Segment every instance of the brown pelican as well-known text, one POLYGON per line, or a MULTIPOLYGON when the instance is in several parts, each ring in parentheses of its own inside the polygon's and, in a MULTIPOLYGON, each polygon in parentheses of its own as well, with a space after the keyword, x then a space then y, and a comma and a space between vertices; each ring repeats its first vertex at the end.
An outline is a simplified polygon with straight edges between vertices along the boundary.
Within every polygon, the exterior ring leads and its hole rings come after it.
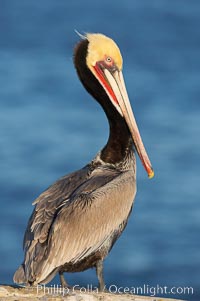
POLYGON ((40 195, 34 202, 35 206, 27 227, 24 237, 24 261, 15 273, 13 282, 31 285, 48 283, 58 271, 62 286, 67 286, 63 275, 64 272, 76 272, 85 270, 89 268, 96 267, 100 290, 104 290, 103 267, 103 261, 124 229, 131 211, 136 192, 136 171, 135 150, 136 150, 150 178, 154 175, 152 167, 141 139, 128 97, 122 73, 122 57, 119 49, 113 40, 101 34, 87 34, 75 48, 74 63, 79 77, 86 90, 99 102, 108 118, 110 129, 108 142, 92 161, 83 168, 61 178, 40 195))

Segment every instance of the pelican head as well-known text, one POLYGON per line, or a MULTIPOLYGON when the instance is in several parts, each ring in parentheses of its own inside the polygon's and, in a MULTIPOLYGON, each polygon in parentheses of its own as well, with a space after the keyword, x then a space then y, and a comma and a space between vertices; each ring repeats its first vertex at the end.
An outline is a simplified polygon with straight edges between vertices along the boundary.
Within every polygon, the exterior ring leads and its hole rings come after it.
MULTIPOLYGON (((84 38, 88 41, 86 57, 86 66, 91 72, 105 91, 107 95, 109 100, 121 116, 123 118, 124 118, 128 127, 134 143, 138 154, 144 167, 148 174, 149 178, 151 178, 155 175, 149 159, 142 141, 132 109, 130 103, 125 84, 122 72, 123 61, 121 53, 116 43, 110 38, 102 34, 92 34, 88 33, 84 38)), ((87 87, 91 83, 86 83, 82 80, 87 87)))

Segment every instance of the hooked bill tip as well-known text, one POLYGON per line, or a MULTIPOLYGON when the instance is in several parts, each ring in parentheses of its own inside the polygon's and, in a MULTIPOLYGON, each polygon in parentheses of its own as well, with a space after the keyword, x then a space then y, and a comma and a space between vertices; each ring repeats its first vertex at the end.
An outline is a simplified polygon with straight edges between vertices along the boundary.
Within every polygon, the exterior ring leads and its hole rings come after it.
POLYGON ((154 173, 153 168, 148 174, 149 179, 153 178, 154 177, 154 173))

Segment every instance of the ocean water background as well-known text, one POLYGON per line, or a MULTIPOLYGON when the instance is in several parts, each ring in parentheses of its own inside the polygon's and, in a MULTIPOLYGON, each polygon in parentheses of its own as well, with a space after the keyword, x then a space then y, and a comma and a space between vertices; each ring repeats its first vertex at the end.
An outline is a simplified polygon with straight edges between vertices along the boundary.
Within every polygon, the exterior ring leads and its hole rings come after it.
MULTIPOLYGON (((198 0, 107 1, 103 0, 96 2, 88 0, 84 1, 44 0, 39 2, 31 0, 12 1, 2 0, 0 4, 0 203, 0 283, 12 283, 13 274, 23 258, 22 243, 24 231, 32 209, 31 203, 43 190, 60 177, 83 166, 92 159, 108 140, 108 125, 104 113, 99 106, 87 93, 80 84, 73 66, 73 48, 79 39, 74 30, 85 32, 101 32, 113 38, 119 44, 124 60, 124 76, 134 112, 147 150, 155 171, 155 178, 149 181, 139 160, 137 160, 138 175, 137 180, 138 190, 135 205, 127 227, 105 262, 105 279, 107 284, 125 287, 148 286, 193 287, 194 294, 176 294, 176 298, 200 301, 200 200, 199 196, 200 108, 200 4, 198 0)), ((98 285, 94 269, 81 273, 65 275, 70 284, 98 285)), ((52 283, 59 283, 57 276, 52 283)), ((175 297, 171 293, 164 297, 175 297)))

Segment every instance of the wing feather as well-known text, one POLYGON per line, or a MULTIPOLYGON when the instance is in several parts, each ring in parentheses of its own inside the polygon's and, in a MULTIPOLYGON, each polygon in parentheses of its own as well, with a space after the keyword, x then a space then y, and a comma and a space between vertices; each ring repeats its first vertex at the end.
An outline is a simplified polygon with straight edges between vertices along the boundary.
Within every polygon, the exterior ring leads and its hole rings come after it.
MULTIPOLYGON (((48 256, 48 260, 44 263, 42 272, 43 276, 48 274, 49 270, 51 270, 66 263, 76 263, 96 251, 108 240, 111 235, 127 217, 131 209, 136 190, 135 185, 135 181, 132 172, 126 172, 126 173, 115 175, 112 180, 89 192, 85 193, 85 188, 92 187, 91 183, 92 181, 90 178, 90 184, 84 182, 81 194, 74 194, 69 204, 66 204, 59 212, 52 226, 50 235, 49 246, 50 251, 48 256), (88 206, 84 206, 86 202, 88 206)), ((98 176, 94 181, 96 183, 98 176)))
POLYGON ((135 180, 132 171, 127 171, 122 173, 113 169, 97 168, 89 174, 89 166, 85 168, 61 179, 51 186, 43 193, 39 197, 34 203, 35 207, 28 224, 24 239, 25 256, 24 265, 25 277, 27 282, 40 283, 50 275, 55 270, 66 263, 76 263, 94 252, 108 240, 111 233, 115 231, 119 226, 127 217, 131 208, 135 193, 135 180))
POLYGON ((25 250, 29 249, 30 244, 33 240, 37 240, 41 242, 41 243, 46 241, 48 237, 49 230, 59 208, 65 205, 68 199, 68 198, 77 187, 79 185, 85 181, 89 172, 89 168, 87 165, 86 167, 71 174, 65 176, 52 185, 37 198, 33 203, 35 207, 30 218, 25 232, 23 245, 25 250))

